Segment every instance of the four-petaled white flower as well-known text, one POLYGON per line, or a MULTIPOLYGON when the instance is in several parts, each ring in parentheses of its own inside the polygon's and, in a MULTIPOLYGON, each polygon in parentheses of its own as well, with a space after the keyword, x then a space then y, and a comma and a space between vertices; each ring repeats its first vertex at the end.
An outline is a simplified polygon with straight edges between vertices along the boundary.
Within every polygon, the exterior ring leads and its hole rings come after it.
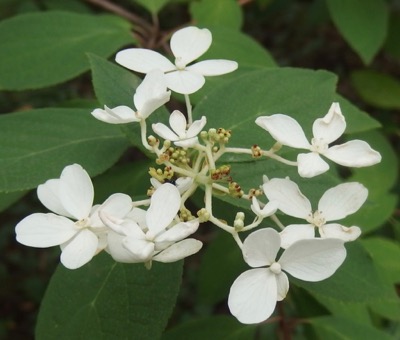
POLYGON ((325 172, 329 169, 329 165, 319 156, 322 155, 334 162, 341 165, 351 167, 363 167, 373 165, 381 161, 381 155, 370 147, 365 141, 357 140, 353 140, 342 144, 329 147, 329 144, 335 141, 344 133, 346 126, 345 119, 341 112, 339 103, 333 103, 325 116, 316 120, 313 125, 313 137, 310 144, 307 139, 302 128, 297 121, 290 117, 282 114, 277 114, 269 116, 261 116, 256 119, 256 124, 270 133, 273 138, 281 144, 295 148, 311 150, 311 153, 302 153, 297 156, 298 170, 301 177, 312 177, 325 172))
POLYGON ((337 223, 326 223, 329 221, 333 221, 342 219, 358 210, 366 200, 368 195, 368 191, 362 184, 354 182, 340 184, 328 190, 324 193, 319 201, 317 210, 313 213, 310 201, 301 193, 298 185, 289 179, 283 179, 273 178, 262 186, 265 194, 269 200, 278 203, 278 209, 290 216, 305 219, 309 224, 295 224, 289 225, 281 232, 282 248, 286 248, 295 242, 302 239, 310 239, 315 237, 315 228, 318 228, 321 238, 336 238, 346 241, 354 241, 361 233, 360 228, 355 226, 349 228, 337 223))
POLYGON ((123 124, 131 122, 138 122, 145 119, 157 109, 170 100, 171 91, 167 91, 165 79, 163 72, 157 69, 155 69, 148 73, 142 82, 137 88, 133 98, 134 105, 137 111, 132 110, 130 107, 123 105, 111 109, 105 105, 104 109, 95 109, 91 114, 96 118, 102 121, 113 124, 123 124))
MULTIPOLYGON (((97 215, 98 206, 92 207, 94 194, 93 186, 90 178, 86 171, 77 163, 64 168, 59 179, 52 179, 39 186, 37 191, 39 199, 44 206, 55 213, 34 213, 23 219, 16 227, 16 237, 18 242, 28 246, 43 248, 60 245, 62 250, 61 261, 66 268, 73 269, 79 268, 91 260, 93 256, 106 247, 106 228, 97 215)), ((118 208, 113 202, 120 194, 114 194, 107 201, 109 213, 117 216, 127 213, 118 208)))
POLYGON ((277 262, 276 257, 279 250, 281 241, 278 232, 270 228, 266 228, 255 231, 246 238, 243 244, 242 250, 244 258, 247 264, 254 268, 243 273, 235 280, 230 290, 228 301, 230 312, 241 322, 247 324, 259 323, 267 319, 274 311, 276 302, 284 299, 289 289, 289 283, 288 278, 284 271, 297 278, 306 281, 315 282, 323 280, 333 275, 346 258, 346 250, 341 239, 321 239, 301 240, 288 247, 277 262))
POLYGON ((176 110, 172 112, 169 118, 169 123, 172 129, 172 130, 168 127, 162 123, 157 123, 152 125, 153 131, 164 139, 172 141, 175 145, 186 148, 191 147, 198 143, 198 135, 206 124, 206 117, 204 116, 199 120, 194 121, 187 129, 187 121, 185 117, 180 111, 176 110))
POLYGON ((145 212, 138 209, 125 218, 121 219, 115 218, 111 215, 100 210, 99 214, 103 222, 115 232, 108 233, 108 246, 107 250, 116 261, 130 263, 136 263, 143 262, 151 265, 151 260, 162 262, 174 262, 196 253, 201 249, 202 245, 200 241, 191 238, 185 239, 185 238, 195 232, 199 225, 198 220, 183 222, 175 222, 174 220, 180 208, 181 198, 179 191, 173 184, 165 183, 160 186, 154 193, 151 198, 150 208, 145 212))
POLYGON ((201 29, 192 26, 184 28, 175 32, 171 37, 170 46, 175 59, 174 64, 165 57, 157 52, 145 49, 135 48, 123 50, 117 53, 116 58, 116 62, 125 67, 134 71, 142 73, 147 73, 156 68, 162 70, 165 74, 167 87, 178 93, 185 94, 190 94, 196 92, 204 85, 205 81, 204 76, 216 76, 232 72, 237 69, 238 65, 236 62, 222 59, 202 61, 189 66, 188 65, 206 52, 210 47, 212 40, 211 32, 207 29, 201 29))

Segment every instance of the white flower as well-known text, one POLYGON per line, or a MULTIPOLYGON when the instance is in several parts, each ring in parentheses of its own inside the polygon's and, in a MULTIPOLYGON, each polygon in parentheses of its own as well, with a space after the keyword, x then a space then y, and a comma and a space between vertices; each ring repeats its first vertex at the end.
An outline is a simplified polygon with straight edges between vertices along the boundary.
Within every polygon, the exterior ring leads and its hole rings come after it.
POLYGON ((278 208, 278 206, 277 202, 270 202, 266 203, 262 209, 256 197, 254 195, 252 198, 252 202, 251 209, 254 213, 255 214, 260 217, 265 218, 275 213, 278 208))
POLYGON ((187 148, 192 146, 198 143, 198 139, 197 136, 201 131, 206 124, 206 117, 204 116, 199 120, 194 121, 187 129, 187 121, 185 117, 180 111, 176 110, 172 112, 169 118, 169 123, 172 129, 172 130, 168 127, 162 123, 157 123, 152 125, 153 131, 164 139, 172 141, 175 145, 187 148))
MULTIPOLYGON (((66 268, 73 269, 78 268, 90 261, 94 255, 106 247, 106 229, 97 215, 98 206, 92 207, 94 194, 92 182, 86 171, 78 163, 64 168, 59 179, 52 179, 39 186, 37 191, 39 199, 43 205, 55 213, 35 213, 28 216, 16 225, 17 241, 28 246, 43 248, 60 245, 62 250, 61 261, 66 268)), ((116 193, 106 201, 114 215, 125 214, 114 203, 122 198, 116 193)))
POLYGON ((166 77, 167 87, 178 93, 185 94, 190 94, 196 92, 204 85, 205 81, 204 76, 215 76, 225 74, 236 70, 238 66, 236 62, 228 60, 209 60, 203 61, 187 66, 189 64, 202 55, 209 49, 212 41, 212 36, 210 31, 206 29, 200 29, 196 27, 186 27, 174 33, 171 38, 170 46, 175 59, 174 64, 161 54, 151 50, 136 48, 128 49, 118 52, 116 56, 116 62, 127 68, 140 73, 147 73, 156 68, 160 69, 164 72, 166 77))
POLYGON ((138 122, 147 118, 150 114, 170 100, 171 91, 167 91, 164 73, 157 69, 155 69, 148 73, 142 82, 137 88, 133 98, 134 105, 137 111, 136 112, 129 107, 124 105, 115 107, 116 108, 111 109, 106 106, 102 109, 95 109, 91 114, 96 118, 102 121, 113 124, 122 124, 132 122, 138 122))
POLYGON ((104 223, 116 232, 109 232, 108 241, 108 251, 115 260, 120 262, 135 263, 141 262, 148 263, 152 261, 167 262, 172 262, 177 261, 198 252, 202 246, 201 242, 191 238, 185 239, 188 236, 195 232, 200 224, 197 220, 176 223, 174 220, 180 208, 181 198, 178 189, 172 184, 167 183, 160 186, 151 197, 151 203, 149 209, 145 212, 142 210, 138 209, 130 214, 131 218, 119 220, 114 218, 109 214, 105 214, 100 210, 99 214, 104 223))
POLYGON ((297 156, 298 170, 301 177, 312 177, 325 172, 329 169, 329 165, 319 156, 322 155, 334 162, 341 165, 351 167, 363 167, 373 165, 381 161, 381 155, 370 147, 368 143, 360 140, 353 140, 340 145, 329 147, 329 144, 337 140, 344 133, 346 126, 345 119, 341 112, 339 103, 333 103, 325 117, 317 119, 313 125, 313 137, 310 144, 307 139, 302 128, 297 121, 290 117, 282 114, 277 114, 269 116, 264 116, 256 118, 256 124, 270 133, 273 138, 281 144, 295 148, 311 150, 311 153, 302 153, 297 156))
POLYGON ((228 301, 230 312, 241 322, 247 324, 259 323, 267 319, 274 311, 276 302, 284 299, 289 289, 289 283, 288 278, 284 271, 297 278, 306 281, 314 282, 323 280, 333 275, 346 258, 346 250, 343 245, 343 241, 336 239, 322 239, 300 240, 284 251, 278 262, 275 260, 280 247, 280 236, 274 229, 266 228, 255 231, 245 239, 242 250, 245 262, 254 268, 243 273, 235 280, 230 290, 228 301))
POLYGON ((319 201, 317 210, 313 213, 310 201, 301 193, 299 188, 296 183, 288 179, 282 179, 274 178, 263 185, 264 192, 270 201, 277 202, 279 210, 288 215, 306 220, 309 224, 295 224, 289 225, 281 232, 282 246, 285 249, 295 242, 302 239, 309 239, 315 237, 315 228, 318 228, 321 238, 338 238, 344 241, 352 241, 359 237, 361 231, 359 227, 353 226, 349 228, 337 223, 326 223, 328 222, 342 219, 358 210, 365 201, 368 195, 368 190, 361 184, 356 182, 340 184, 326 191, 319 201))

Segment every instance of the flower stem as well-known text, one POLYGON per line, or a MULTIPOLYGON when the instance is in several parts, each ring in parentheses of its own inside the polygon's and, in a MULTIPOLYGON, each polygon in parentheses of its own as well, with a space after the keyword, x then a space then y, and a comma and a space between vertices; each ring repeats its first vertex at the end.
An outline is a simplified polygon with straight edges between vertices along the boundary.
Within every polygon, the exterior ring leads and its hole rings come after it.
POLYGON ((188 126, 192 125, 193 121, 192 112, 192 106, 190 102, 190 99, 188 94, 184 94, 185 101, 187 110, 188 122, 188 126))
POLYGON ((149 145, 147 141, 147 127, 145 119, 141 119, 143 120, 140 120, 141 134, 141 140, 144 147, 148 150, 154 152, 154 148, 149 145))

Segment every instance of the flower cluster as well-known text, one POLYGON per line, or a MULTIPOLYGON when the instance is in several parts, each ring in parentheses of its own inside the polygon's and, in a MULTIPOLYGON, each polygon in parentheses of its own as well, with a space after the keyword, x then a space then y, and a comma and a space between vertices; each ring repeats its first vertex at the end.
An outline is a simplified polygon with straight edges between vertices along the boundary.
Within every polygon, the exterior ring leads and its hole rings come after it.
POLYGON ((38 198, 52 213, 35 213, 24 218, 16 227, 17 241, 26 245, 40 248, 60 245, 62 250, 61 261, 66 268, 73 269, 79 268, 88 262, 100 251, 106 250, 116 261, 130 263, 142 262, 150 266, 152 260, 163 262, 173 262, 198 252, 202 246, 202 242, 192 239, 183 239, 196 231, 199 225, 199 221, 180 222, 177 216, 181 201, 179 190, 174 185, 166 183, 160 186, 149 200, 150 206, 147 211, 135 207, 129 195, 117 193, 110 196, 103 204, 93 206, 94 191, 92 183, 88 174, 80 165, 74 164, 64 168, 59 179, 52 179, 38 187, 38 198))
POLYGON ((175 59, 174 63, 157 52, 136 48, 124 50, 117 54, 116 61, 127 68, 146 74, 133 96, 134 108, 123 106, 93 110, 92 115, 101 121, 112 124, 138 123, 141 128, 141 139, 145 148, 155 155, 156 167, 150 168, 149 199, 134 202, 127 194, 115 193, 100 205, 93 205, 94 191, 89 175, 80 165, 74 164, 65 167, 59 179, 52 179, 39 186, 37 191, 39 199, 52 213, 36 213, 26 217, 16 227, 17 240, 23 244, 35 247, 61 246, 61 263, 72 270, 84 265, 104 249, 115 261, 127 263, 144 263, 150 270, 152 261, 173 262, 197 253, 203 244, 190 236, 196 232, 201 223, 208 222, 229 233, 242 251, 245 262, 253 268, 240 275, 232 285, 228 300, 230 310, 242 323, 257 323, 266 320, 273 312, 277 301, 283 300, 289 289, 288 274, 299 279, 312 282, 324 280, 334 274, 346 258, 345 242, 356 240, 362 232, 358 226, 344 226, 337 222, 358 210, 367 199, 368 191, 362 184, 353 182, 339 184, 325 192, 314 211, 310 201, 304 196, 295 182, 286 177, 269 179, 265 176, 259 187, 251 188, 248 193, 232 178, 229 164, 218 164, 223 154, 234 153, 251 155, 255 159, 268 157, 297 168, 300 176, 306 178, 317 176, 328 170, 329 166, 322 156, 339 165, 353 167, 371 166, 381 161, 381 156, 364 141, 356 140, 331 146, 345 132, 346 122, 338 103, 333 103, 325 116, 316 120, 313 125, 313 137, 310 144, 298 122, 283 114, 257 117, 255 123, 268 132, 278 143, 268 151, 256 146, 247 148, 227 147, 232 131, 221 128, 204 129, 207 123, 206 117, 193 121, 189 95, 203 87, 206 76, 216 76, 234 71, 238 66, 236 62, 228 60, 207 60, 191 64, 211 46, 212 38, 210 30, 188 27, 176 32, 172 37, 170 46, 175 59), (232 225, 218 218, 213 211, 213 192, 248 201, 248 213, 254 213, 251 223, 245 224, 245 213, 238 211, 232 225), (186 115, 176 109, 169 116, 169 127, 162 122, 153 123, 151 127, 158 138, 147 134, 148 120, 152 113, 169 101, 172 91, 184 95, 187 110, 186 115), (200 186, 204 191, 204 206, 194 213, 187 208, 187 201, 200 186), (275 154, 283 146, 307 150, 307 153, 299 153, 295 163, 275 154), (306 221, 299 224, 284 225, 279 218, 280 213, 306 221), (279 231, 262 225, 266 218, 271 218, 279 231), (242 241, 239 234, 257 228, 242 241), (283 251, 277 261, 277 253, 283 251))

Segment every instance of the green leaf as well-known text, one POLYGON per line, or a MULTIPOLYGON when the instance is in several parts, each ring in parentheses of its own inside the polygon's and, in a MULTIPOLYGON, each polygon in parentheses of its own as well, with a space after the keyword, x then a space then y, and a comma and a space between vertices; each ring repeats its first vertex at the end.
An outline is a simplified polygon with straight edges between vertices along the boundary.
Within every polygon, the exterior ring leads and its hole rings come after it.
MULTIPOLYGON (((248 268, 243 259, 242 253, 233 238, 225 232, 219 232, 206 249, 203 255, 198 275, 198 302, 211 306, 227 298, 230 287, 238 276, 248 268)), ((225 212, 230 210, 226 203, 216 201, 213 205, 215 211, 223 211, 218 208, 225 207, 225 212)), ((222 216, 218 216, 220 219, 222 216)))
POLYGON ((372 237, 361 241, 363 245, 370 254, 376 263, 380 265, 384 273, 391 283, 400 283, 400 268, 399 264, 400 254, 400 243, 392 241, 388 239, 380 238, 376 237, 372 237))
POLYGON ((367 303, 351 303, 342 301, 338 301, 334 299, 318 296, 318 302, 324 306, 332 315, 350 318, 354 321, 362 323, 370 324, 371 322, 370 314, 368 308, 367 303))
MULTIPOLYGON (((361 241, 364 246, 374 260, 386 281, 390 284, 395 284, 400 282, 400 270, 399 266, 400 252, 400 244, 385 238, 376 237, 372 237, 361 241)), ((396 320, 400 320, 400 298, 393 292, 393 297, 385 299, 385 300, 372 303, 369 306, 374 312, 386 318, 396 320)))
POLYGON ((0 80, 0 89, 17 90, 39 88, 60 83, 75 77, 90 68, 84 53, 91 52, 107 57, 123 45, 134 42, 130 32, 129 24, 119 18, 110 16, 99 16, 87 15, 64 12, 49 11, 20 15, 4 21, 0 23, 0 39, 1 43, 0 54, 0 80))
POLYGON ((346 124, 347 124, 345 133, 350 134, 362 132, 374 129, 381 127, 381 123, 367 114, 366 112, 362 111, 345 98, 337 94, 335 100, 340 103, 341 110, 346 120, 346 124))
POLYGON ((58 177, 65 166, 74 163, 79 163, 92 175, 99 174, 112 166, 126 149, 128 144, 126 139, 118 127, 103 123, 98 121, 91 116, 88 110, 76 109, 39 109, 29 111, 0 115, 0 123, 2 130, 0 138, 0 192, 23 190, 34 188, 48 179, 58 177))
POLYGON ((369 306, 372 311, 387 319, 392 320, 400 321, 400 300, 398 297, 395 301, 395 299, 387 300, 380 302, 375 302, 369 306))
POLYGON ((380 273, 379 273, 373 260, 367 251, 362 246, 359 241, 346 243, 347 257, 345 261, 333 276, 321 282, 306 282, 291 277, 289 281, 305 289, 317 299, 320 296, 347 303, 352 303, 356 302, 361 303, 380 301, 393 297, 393 287, 382 280, 380 273))
POLYGON ((130 0, 139 4, 145 8, 154 15, 155 15, 170 1, 168 0, 130 0))
POLYGON ((40 3, 48 10, 69 11, 73 12, 82 13, 91 13, 91 9, 84 3, 78 0, 71 0, 67 1, 63 0, 44 0, 40 3))
POLYGON ((343 222, 346 225, 354 224, 360 226, 363 232, 369 232, 379 227, 387 221, 393 213, 397 206, 398 196, 389 192, 398 180, 398 161, 396 152, 386 138, 378 131, 369 131, 369 132, 355 135, 351 137, 364 140, 370 144, 372 148, 380 152, 382 156, 381 163, 365 168, 355 168, 351 170, 353 174, 348 181, 356 181, 365 185, 368 189, 369 193, 367 201, 361 209, 356 213, 346 218, 343 222))
POLYGON ((390 335, 368 324, 357 322, 348 317, 328 316, 310 319, 308 320, 311 324, 319 339, 330 340, 336 340, 340 339, 347 340, 389 340, 393 339, 390 335))
POLYGON ((155 164, 147 160, 135 160, 134 162, 130 162, 122 165, 117 165, 111 168, 106 172, 93 179, 93 184, 95 188, 95 202, 103 202, 111 195, 117 192, 120 193, 124 193, 132 197, 134 196, 135 200, 142 199, 139 197, 143 195, 143 199, 147 198, 146 194, 148 189, 151 185, 148 170, 150 166, 154 166, 155 164))
POLYGON ((388 27, 388 7, 385 0, 327 0, 327 4, 333 21, 345 40, 361 58, 365 64, 369 64, 382 46, 385 40, 388 27))
POLYGON ((210 26, 209 28, 213 36, 213 41, 211 47, 204 55, 200 57, 200 60, 215 59, 224 59, 236 61, 239 65, 237 70, 231 73, 225 75, 213 77, 207 77, 205 85, 197 92, 190 96, 191 101, 196 104, 203 98, 218 87, 226 83, 237 79, 247 73, 256 71, 266 67, 276 67, 277 65, 273 58, 265 48, 249 36, 231 28, 220 26, 210 26))
MULTIPOLYGON (((219 87, 202 100, 194 109, 194 116, 199 117, 207 113, 207 128, 217 128, 221 127, 232 130, 232 137, 230 143, 236 147, 243 147, 250 148, 253 144, 257 144, 268 150, 275 142, 269 134, 255 124, 256 117, 280 113, 289 115, 298 120, 304 128, 306 135, 311 136, 311 128, 315 119, 326 114, 334 98, 336 82, 336 76, 326 71, 312 71, 303 69, 287 68, 271 68, 269 69, 261 69, 244 75, 219 87)), ((245 160, 252 159, 248 155, 245 160)))
POLYGON ((397 11, 391 11, 390 16, 390 18, 388 34, 385 45, 385 51, 391 55, 395 58, 400 59, 400 45, 398 42, 398 38, 400 35, 400 13, 397 11))
POLYGON ((156 339, 160 337, 173 309, 180 286, 182 271, 182 261, 171 264, 164 264, 154 263, 151 270, 146 270, 143 264, 125 264, 117 263, 108 255, 103 253, 97 256, 87 265, 79 269, 71 271, 60 265, 53 276, 48 287, 40 309, 36 331, 37 340, 70 339, 156 339))
POLYGON ((27 193, 26 191, 17 191, 13 192, 5 193, 0 193, 0 212, 5 210, 17 201, 27 193))
POLYGON ((369 195, 378 196, 381 194, 385 193, 393 187, 397 181, 399 175, 398 172, 399 163, 398 158, 398 153, 393 148, 385 136, 379 131, 369 131, 369 132, 353 135, 352 138, 364 140, 370 144, 372 148, 380 152, 382 159, 380 163, 370 167, 353 169, 353 175, 350 180, 358 181, 366 185, 370 190, 369 195))
POLYGON ((249 36, 245 34, 228 27, 220 26, 208 26, 207 28, 211 31, 213 39, 212 44, 208 51, 200 58, 201 60, 214 59, 225 59, 237 61, 240 67, 244 66, 275 67, 276 63, 273 58, 267 50, 255 40, 249 36))
POLYGON ((206 27, 214 25, 219 25, 232 28, 238 30, 241 28, 243 20, 243 16, 241 8, 237 1, 233 0, 199 0, 201 1, 192 2, 189 8, 192 18, 198 26, 202 26, 206 27))
POLYGON ((358 93, 365 102, 377 107, 387 109, 400 109, 400 81, 394 77, 390 75, 371 70, 361 70, 359 71, 355 71, 351 73, 351 81, 358 93))
POLYGON ((133 97, 136 87, 140 84, 141 79, 131 72, 97 55, 89 53, 88 56, 92 73, 92 80, 96 96, 101 105, 106 105, 109 107, 113 107, 121 105, 125 105, 133 108, 133 97))
POLYGON ((186 340, 190 334, 190 340, 218 339, 231 340, 243 340, 254 339, 256 330, 256 326, 244 325, 240 323, 233 317, 220 315, 211 317, 197 319, 183 323, 165 332, 160 340, 186 340))
MULTIPOLYGON (((93 54, 88 54, 89 58, 93 77, 93 84, 97 98, 101 104, 112 108, 121 105, 125 105, 134 109, 133 101, 133 97, 136 87, 140 84, 141 80, 131 72, 119 66, 93 54)), ((143 146, 141 142, 140 125, 137 123, 125 124, 120 126, 125 134, 129 139, 131 143, 137 147, 143 152, 148 154, 148 152, 143 146)), ((152 122, 167 122, 169 114, 165 107, 161 107, 153 113, 147 120, 147 126, 151 126, 152 122)))

